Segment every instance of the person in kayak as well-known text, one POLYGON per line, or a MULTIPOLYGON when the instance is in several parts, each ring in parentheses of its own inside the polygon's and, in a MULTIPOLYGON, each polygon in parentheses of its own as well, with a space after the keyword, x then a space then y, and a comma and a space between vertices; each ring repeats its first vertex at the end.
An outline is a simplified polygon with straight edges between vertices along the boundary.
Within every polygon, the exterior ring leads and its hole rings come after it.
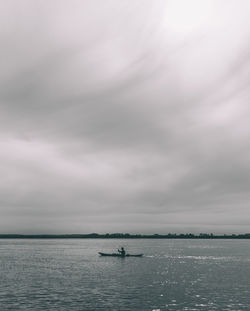
POLYGON ((118 248, 118 252, 122 255, 121 256, 125 257, 125 255, 126 253, 124 248, 122 246, 120 251, 118 248))

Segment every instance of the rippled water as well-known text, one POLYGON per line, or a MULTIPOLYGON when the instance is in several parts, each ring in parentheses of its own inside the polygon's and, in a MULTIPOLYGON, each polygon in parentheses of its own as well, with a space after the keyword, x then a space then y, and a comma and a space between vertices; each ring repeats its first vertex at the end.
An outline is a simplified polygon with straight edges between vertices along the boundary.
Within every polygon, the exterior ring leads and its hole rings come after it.
POLYGON ((58 310, 62 311, 89 310, 117 310, 121 311, 154 310, 224 310, 250 310, 250 241, 244 240, 89 240, 0 240, 0 310, 58 310), (97 251, 112 252, 122 245, 132 253, 145 253, 143 258, 129 258, 99 257, 97 251))

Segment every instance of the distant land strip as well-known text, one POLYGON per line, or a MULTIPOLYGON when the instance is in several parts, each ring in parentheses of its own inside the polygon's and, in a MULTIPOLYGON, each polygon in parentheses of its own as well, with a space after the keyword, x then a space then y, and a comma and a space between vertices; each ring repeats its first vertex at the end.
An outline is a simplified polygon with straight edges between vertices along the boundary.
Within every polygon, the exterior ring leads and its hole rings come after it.
POLYGON ((89 234, 0 234, 0 239, 250 239, 250 233, 240 234, 227 234, 217 235, 212 233, 208 233, 192 234, 191 233, 185 234, 177 234, 173 233, 163 234, 140 234, 118 233, 108 233, 104 234, 93 233, 89 234))

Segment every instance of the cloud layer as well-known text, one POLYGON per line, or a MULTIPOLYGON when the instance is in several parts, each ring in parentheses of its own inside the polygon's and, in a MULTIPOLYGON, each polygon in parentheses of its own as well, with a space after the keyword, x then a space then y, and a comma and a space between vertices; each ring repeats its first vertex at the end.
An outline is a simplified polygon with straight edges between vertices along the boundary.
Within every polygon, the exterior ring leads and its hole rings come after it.
POLYGON ((249 56, 250 42, 249 1, 223 0, 188 1, 182 0, 158 1, 78 1, 13 1, 0 1, 0 66, 0 169, 2 177, 0 183, 0 224, 2 233, 47 233, 128 232, 152 233, 213 231, 218 232, 247 232, 249 227, 250 149, 249 97, 250 61, 249 56))

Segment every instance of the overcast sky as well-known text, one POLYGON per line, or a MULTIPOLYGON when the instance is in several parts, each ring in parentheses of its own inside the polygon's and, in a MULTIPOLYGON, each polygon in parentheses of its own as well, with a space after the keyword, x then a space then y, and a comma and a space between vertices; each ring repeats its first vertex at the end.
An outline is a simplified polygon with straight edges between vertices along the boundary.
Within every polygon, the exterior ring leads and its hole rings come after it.
POLYGON ((250 232, 250 0, 156 0, 88 0, 0 0, 0 233, 56 233, 127 232, 148 233, 193 232, 237 233, 250 232))

